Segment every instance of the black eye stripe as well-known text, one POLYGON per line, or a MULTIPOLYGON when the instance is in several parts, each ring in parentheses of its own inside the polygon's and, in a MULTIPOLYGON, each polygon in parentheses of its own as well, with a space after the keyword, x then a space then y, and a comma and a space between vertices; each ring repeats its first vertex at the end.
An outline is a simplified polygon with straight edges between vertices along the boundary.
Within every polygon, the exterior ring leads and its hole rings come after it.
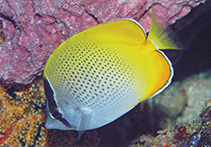
POLYGON ((62 117, 62 113, 58 106, 57 105, 54 99, 54 95, 52 90, 47 80, 45 78, 44 81, 44 86, 47 102, 47 106, 49 110, 52 117, 60 121, 66 126, 70 128, 72 128, 72 126, 68 123, 69 122, 62 117))
POLYGON ((58 120, 62 122, 65 126, 70 128, 74 128, 74 127, 70 125, 68 121, 62 117, 58 118, 58 120))
POLYGON ((46 98, 48 105, 46 106, 50 109, 48 110, 52 110, 57 107, 58 107, 54 99, 54 94, 50 85, 46 79, 44 79, 44 86, 46 98))

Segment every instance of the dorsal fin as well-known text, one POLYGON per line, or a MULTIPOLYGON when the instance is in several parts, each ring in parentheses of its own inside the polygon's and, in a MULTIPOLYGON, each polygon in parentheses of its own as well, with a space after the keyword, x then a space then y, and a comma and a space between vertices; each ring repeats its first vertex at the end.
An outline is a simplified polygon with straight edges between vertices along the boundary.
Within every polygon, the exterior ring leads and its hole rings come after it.
POLYGON ((176 36, 169 30, 163 28, 159 22, 155 19, 153 10, 152 9, 151 24, 150 30, 149 34, 148 39, 153 40, 153 42, 157 45, 159 49, 181 49, 183 48, 179 46, 181 46, 176 36))

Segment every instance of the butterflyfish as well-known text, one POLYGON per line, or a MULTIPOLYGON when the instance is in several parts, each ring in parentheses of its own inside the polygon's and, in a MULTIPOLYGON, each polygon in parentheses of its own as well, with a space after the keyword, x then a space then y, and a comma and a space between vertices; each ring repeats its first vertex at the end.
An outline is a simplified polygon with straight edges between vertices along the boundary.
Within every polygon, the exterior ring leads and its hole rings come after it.
POLYGON ((130 19, 124 19, 100 24, 78 33, 69 38, 57 47, 50 56, 45 65, 43 74, 45 91, 47 99, 47 118, 45 126, 49 129, 69 130, 84 131, 101 127, 115 120, 132 109, 138 104, 159 94, 170 84, 174 73, 172 64, 168 58, 160 49, 180 49, 175 42, 154 18, 152 14, 151 26, 148 37, 143 27, 136 20, 130 19))

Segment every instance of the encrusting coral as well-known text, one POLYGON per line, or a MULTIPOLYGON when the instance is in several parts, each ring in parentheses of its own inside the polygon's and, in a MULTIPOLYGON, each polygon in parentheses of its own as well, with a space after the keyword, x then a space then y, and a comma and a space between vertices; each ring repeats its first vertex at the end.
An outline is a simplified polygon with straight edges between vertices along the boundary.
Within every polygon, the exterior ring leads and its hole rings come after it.
POLYGON ((44 106, 45 108, 45 100, 43 84, 40 81, 36 84, 32 84, 27 90, 14 92, 13 91, 11 95, 7 94, 10 93, 0 85, 0 141, 0 145, 5 147, 10 146, 46 146, 47 142, 47 131, 44 127, 45 117, 44 106))

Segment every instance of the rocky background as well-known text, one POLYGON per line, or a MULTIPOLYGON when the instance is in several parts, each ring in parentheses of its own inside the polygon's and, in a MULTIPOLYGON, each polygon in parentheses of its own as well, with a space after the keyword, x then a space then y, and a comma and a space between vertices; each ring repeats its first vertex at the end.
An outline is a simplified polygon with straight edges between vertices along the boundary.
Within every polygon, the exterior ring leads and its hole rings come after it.
MULTIPOLYGON (((88 28, 104 22, 121 19, 122 18, 131 18, 135 19, 142 24, 146 31, 149 31, 151 18, 151 9, 153 7, 158 20, 161 24, 166 25, 172 24, 177 20, 188 14, 192 8, 207 0, 198 0, 200 1, 191 0, 187 1, 181 0, 174 1, 174 0, 163 1, 157 0, 152 1, 142 0, 73 0, 19 0, 2 0, 0 3, 0 13, 1 33, 2 39, 0 46, 0 78, 8 83, 12 83, 29 84, 37 75, 41 75, 45 62, 49 56, 58 45, 71 36, 88 28)), ((188 23, 180 26, 180 30, 189 24, 188 23)))

